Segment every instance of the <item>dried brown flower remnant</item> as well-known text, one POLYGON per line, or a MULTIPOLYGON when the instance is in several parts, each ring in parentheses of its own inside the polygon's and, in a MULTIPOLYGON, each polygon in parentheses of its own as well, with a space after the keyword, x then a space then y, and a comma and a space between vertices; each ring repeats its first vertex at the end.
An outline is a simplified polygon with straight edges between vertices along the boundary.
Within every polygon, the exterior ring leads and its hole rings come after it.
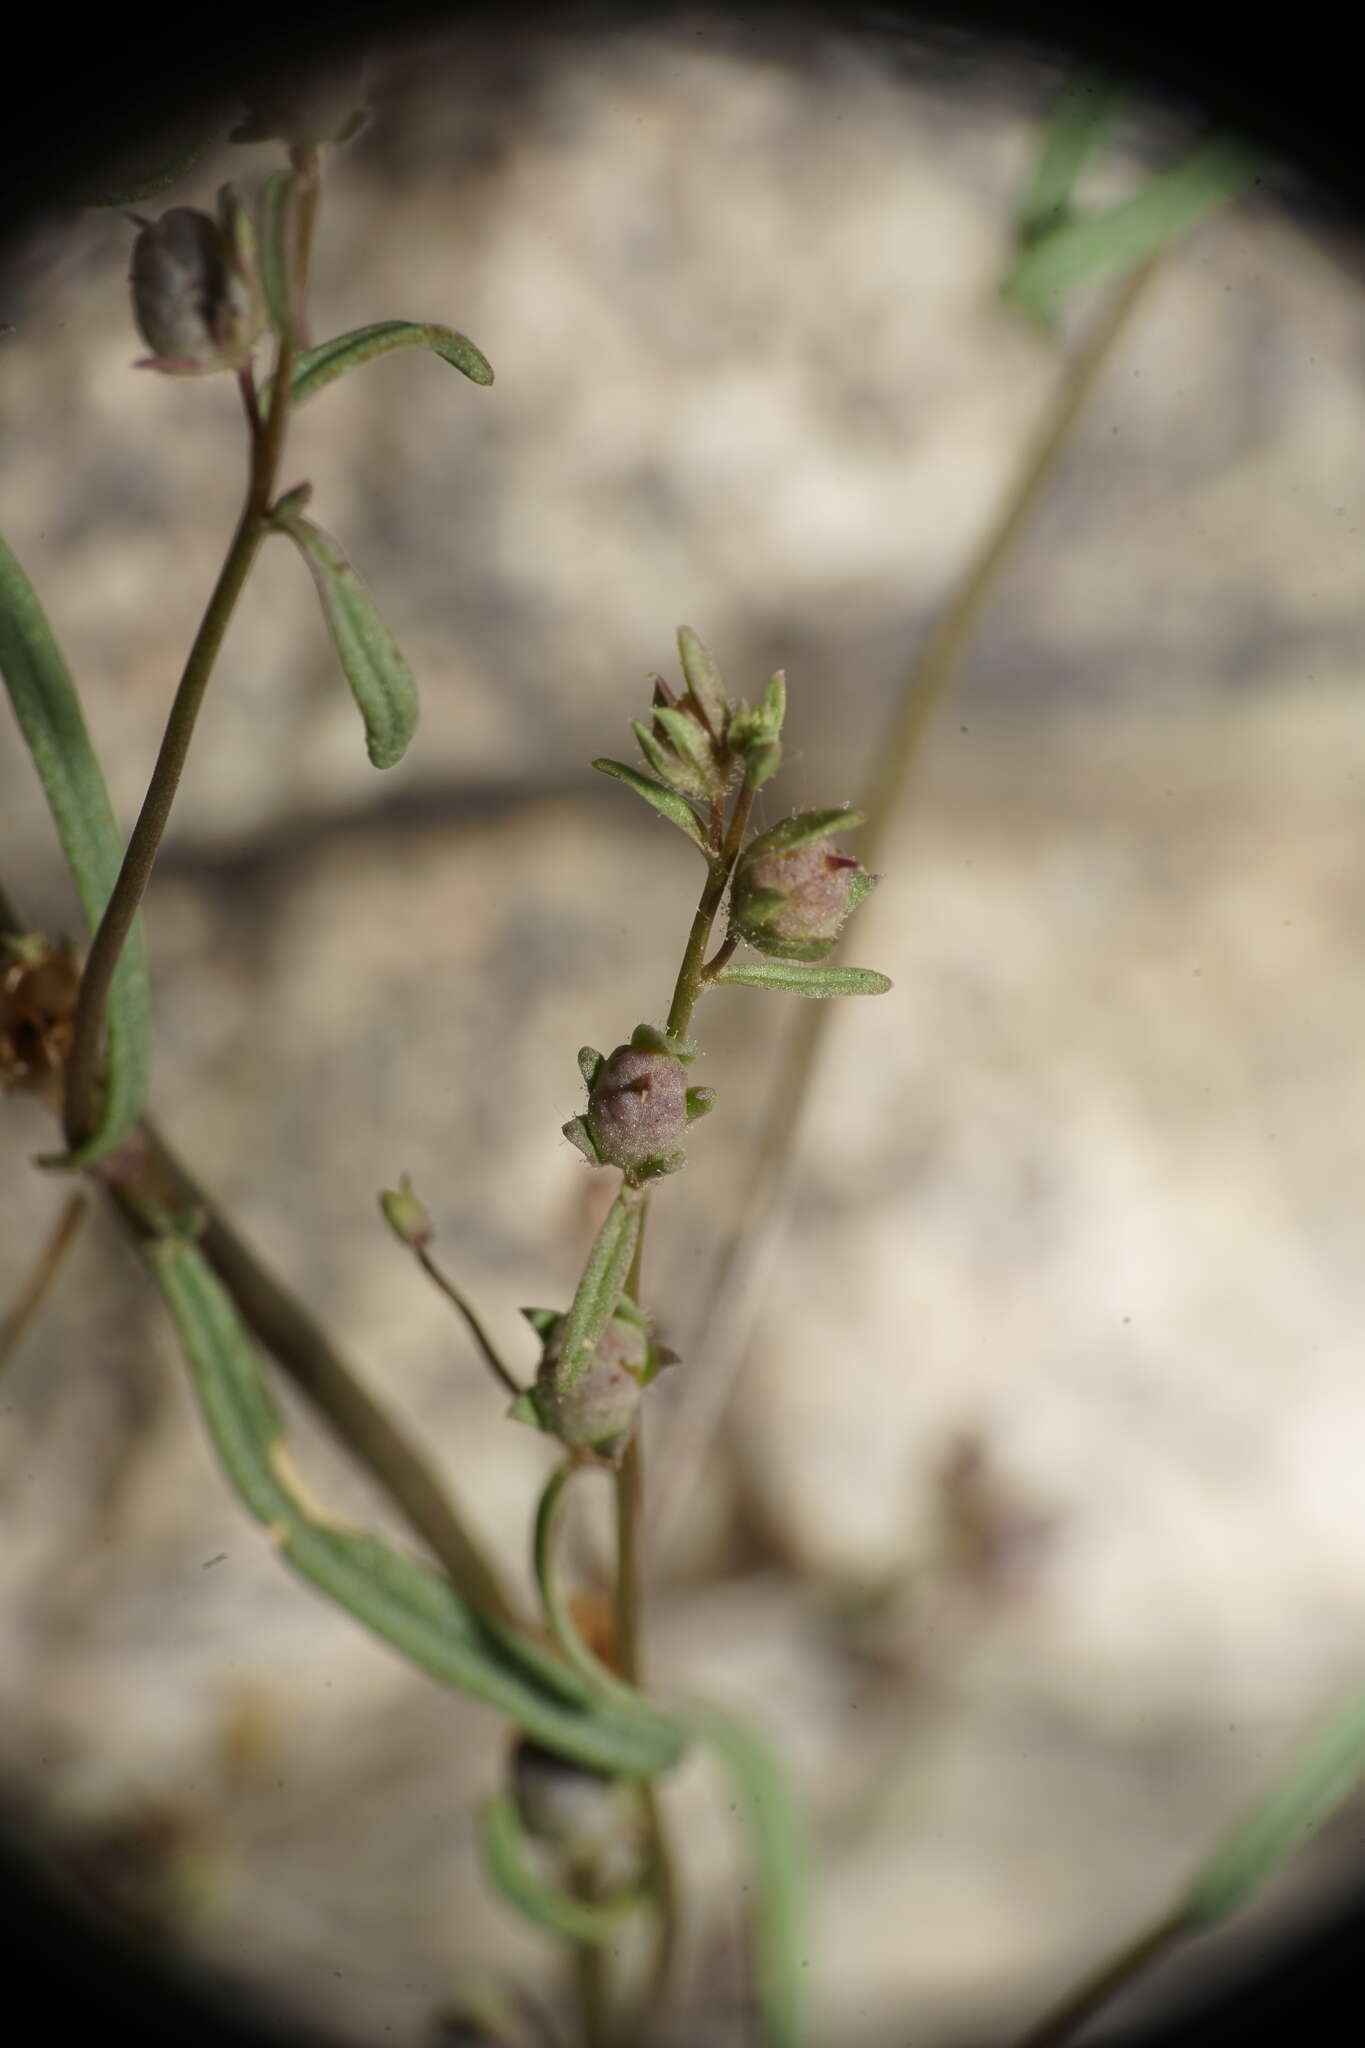
POLYGON ((61 1074, 70 1046, 80 975, 74 947, 69 940, 50 941, 41 932, 0 936, 0 1088, 46 1093, 61 1074))

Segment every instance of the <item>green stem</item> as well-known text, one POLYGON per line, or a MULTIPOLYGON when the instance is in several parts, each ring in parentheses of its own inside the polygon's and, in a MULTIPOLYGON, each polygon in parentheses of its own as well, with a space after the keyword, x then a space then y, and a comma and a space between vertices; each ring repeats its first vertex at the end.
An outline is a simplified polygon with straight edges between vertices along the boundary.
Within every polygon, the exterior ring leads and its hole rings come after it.
POLYGON ((1066 1997, 1016 2041, 1015 2048, 1058 2048, 1101 2006, 1178 1942, 1189 1930, 1183 1910, 1165 1916, 1066 1997))
MULTIPOLYGON (((1005 568, 1054 476, 1086 404, 1131 323, 1158 264, 1151 260, 1120 285, 1062 376, 1052 402, 1025 450, 1014 479, 934 628, 907 671, 886 738, 879 747, 863 801, 862 859, 872 869, 901 810, 903 798, 934 717, 965 660, 971 641, 1005 568)), ((748 1334, 755 1290, 749 1286, 800 1134, 803 1112, 837 1004, 809 1003, 797 1015, 737 1203, 737 1226, 727 1237, 707 1300, 712 1306, 696 1347, 706 1366, 693 1371, 668 1444, 666 1490, 654 1490, 650 1538, 660 1542, 690 1494, 723 1417, 748 1334), (717 1317, 731 1325, 726 1344, 716 1343, 717 1317), (747 1315, 736 1307, 747 1296, 747 1315)))
MULTIPOLYGON (((83 972, 66 1075, 63 1121, 67 1144, 75 1149, 89 1137, 95 1125, 106 1008, 115 970, 145 894, 174 803, 206 689, 238 601, 269 527, 268 516, 283 452, 290 411, 290 383, 295 351, 293 337, 287 332, 279 339, 273 375, 274 400, 262 424, 250 364, 241 373, 240 382, 249 431, 250 455, 245 499, 236 529, 182 673, 144 801, 90 949, 83 972)), ((306 275, 306 248, 300 256, 300 275, 306 275)))
POLYGON ((696 1003, 703 988, 707 945, 747 827, 754 791, 746 784, 737 800, 726 837, 713 856, 707 878, 694 918, 675 986, 666 1026, 669 1035, 685 1039, 696 1003))
POLYGON ((424 1246, 417 1245, 413 1249, 420 1266, 437 1288, 459 1312, 490 1370, 515 1400, 524 1391, 502 1360, 473 1308, 440 1268, 424 1246))

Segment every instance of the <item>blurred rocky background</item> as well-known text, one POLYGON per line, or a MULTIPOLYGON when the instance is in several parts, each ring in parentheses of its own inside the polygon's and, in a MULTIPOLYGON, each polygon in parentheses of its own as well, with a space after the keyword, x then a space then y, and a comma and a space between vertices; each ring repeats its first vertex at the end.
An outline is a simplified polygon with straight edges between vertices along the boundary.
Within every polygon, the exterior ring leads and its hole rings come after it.
MULTIPOLYGON (((888 971, 894 993, 838 1012, 724 1428, 678 1485, 649 1608, 654 1679, 747 1709, 787 1756, 817 1831, 816 2038, 848 2048, 996 2041, 1151 1916, 1327 1709, 1365 1677, 1365 1377, 1361 613, 1365 319, 1358 251, 1300 218, 1265 182, 1166 264, 1111 368, 941 716, 843 957, 888 971)), ((299 418, 288 463, 377 596, 420 678, 424 723, 404 765, 376 778, 294 554, 268 549, 229 637, 147 909, 156 1001, 155 1104, 167 1132, 435 1453, 481 1533, 526 1587, 529 1512, 550 1452, 513 1425, 463 1333, 381 1229, 374 1193, 408 1170, 434 1210, 441 1252, 523 1371, 534 1352, 517 1305, 566 1299, 605 1195, 558 1129, 581 1104, 574 1054, 663 1012, 698 880, 689 848, 587 762, 620 753, 683 619, 705 635, 737 691, 788 669, 791 748, 766 813, 857 798, 908 664, 993 510, 1059 374, 1057 351, 997 303, 1011 217, 1056 75, 868 31, 767 33, 699 12, 638 29, 379 52, 371 126, 329 162, 317 260, 316 334, 391 315, 450 321, 486 350, 498 382, 480 391, 425 355, 388 359, 338 384, 299 418)), ((470 1824, 507 1741, 489 1714, 430 1685, 286 1574, 213 1468, 162 1313, 103 1219, 0 1384, 0 1776, 17 1817, 40 1816, 99 1893, 354 2042, 418 2043, 471 1967, 502 1966, 554 1997, 559 1962, 482 1884, 470 1824)), ((133 373, 125 217, 115 209, 46 224, 7 283, 0 526, 35 579, 77 677, 122 820, 135 815, 182 658, 237 512, 242 440, 233 385, 133 373)), ((700 1018, 718 1107, 655 1206, 647 1287, 665 1337, 698 1369, 709 1282, 794 1004, 733 990, 700 1018)), ((690 1767, 670 1795, 690 1901, 676 2043, 734 2039, 738 1890, 718 1791, 690 1767)), ((1133 2013, 1275 1941, 1358 1866, 1359 1805, 1231 1933, 1154 1978, 1133 2013)), ((0 864, 30 922, 70 930, 74 903, 14 728, 0 735, 0 864)), ((29 1167, 54 1134, 35 1105, 11 1101, 0 1151, 0 1303, 16 1289, 64 1193, 29 1167)), ((299 1463, 341 1509, 395 1526, 292 1399, 299 1463)), ((1092 189, 1116 197, 1169 148, 1170 119, 1136 110, 1092 189)), ((650 1398, 649 1481, 664 1488, 690 1425, 687 1364, 650 1398)), ((220 146, 150 211, 273 167, 273 148, 220 146)), ((600 1573, 606 1528, 583 1518, 580 1570, 600 1573)))

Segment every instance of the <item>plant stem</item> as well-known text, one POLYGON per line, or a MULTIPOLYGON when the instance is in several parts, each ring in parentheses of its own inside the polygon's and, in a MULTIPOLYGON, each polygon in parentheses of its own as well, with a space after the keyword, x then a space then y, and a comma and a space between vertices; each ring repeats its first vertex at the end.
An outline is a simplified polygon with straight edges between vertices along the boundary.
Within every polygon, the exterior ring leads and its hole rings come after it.
POLYGON ((746 830, 754 793, 746 783, 737 799, 725 838, 714 854, 706 882, 692 924, 669 1011, 666 1028, 671 1035, 685 1038, 698 997, 703 987, 707 944, 746 830))
POLYGON ((29 1275, 10 1308, 0 1321, 0 1371, 4 1368, 36 1316, 59 1274, 66 1257, 78 1235, 88 1209, 87 1197, 79 1191, 68 1198, 29 1275))
POLYGON ((1164 1916, 1055 2006, 1015 2043, 1015 2048, 1058 2048, 1099 2008, 1189 1932, 1183 1910, 1164 1916))
MULTIPOLYGON (((864 800, 863 859, 870 869, 884 846, 931 723, 968 651, 973 634, 998 586, 1001 575, 1059 465, 1077 421, 1134 317, 1157 266, 1155 259, 1141 266, 1118 288, 1062 377, 1049 406, 1023 453, 1015 477, 935 626, 907 670, 886 737, 878 747, 864 800)), ((809 1003, 798 1011, 736 1206, 737 1225, 723 1246, 696 1350, 700 1363, 692 1372, 669 1437, 665 1489, 656 1489, 651 1505, 650 1542, 662 1541, 689 1498, 732 1393, 736 1373, 748 1348, 759 1305, 759 1281, 782 1218, 781 1190, 788 1181, 813 1078, 837 1004, 809 1003)))
POLYGON ((496 1350, 472 1307, 439 1267, 424 1246, 418 1245, 413 1247, 419 1264, 436 1287, 455 1307, 465 1322, 490 1370, 515 1399, 524 1390, 510 1372, 496 1350))
MULTIPOLYGON (((294 339, 288 332, 279 339, 273 376, 273 396, 268 416, 262 424, 250 364, 241 372, 240 383, 249 431, 248 479, 242 513, 182 672, 144 801, 124 855, 123 862, 93 939, 82 976, 66 1078, 63 1119, 66 1142, 74 1148, 87 1139, 95 1124, 106 1007, 116 967, 144 896, 170 816, 207 686, 237 603, 268 529, 268 518, 288 426, 294 339)), ((306 275, 306 249, 300 256, 300 275, 306 275)))
POLYGON ((493 1566, 464 1524, 434 1468, 337 1351, 309 1310, 281 1283, 174 1154, 146 1118, 133 1139, 96 1169, 135 1235, 162 1228, 165 1215, 200 1221, 199 1245, 252 1332, 319 1413, 362 1468, 367 1470, 444 1568, 457 1590, 483 1615, 498 1624, 518 1628, 522 1623, 493 1566))

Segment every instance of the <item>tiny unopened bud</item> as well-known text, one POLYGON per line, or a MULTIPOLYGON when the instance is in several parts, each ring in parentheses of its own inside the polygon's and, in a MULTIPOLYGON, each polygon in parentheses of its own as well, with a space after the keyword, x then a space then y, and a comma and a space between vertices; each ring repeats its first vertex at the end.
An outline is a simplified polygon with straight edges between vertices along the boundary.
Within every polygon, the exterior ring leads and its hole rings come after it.
POLYGON ((848 916, 877 880, 827 838, 838 822, 835 814, 810 814, 831 820, 824 828, 783 840, 784 831, 800 825, 800 820, 789 821, 756 839, 737 864, 733 888, 731 918, 734 931, 755 949, 771 957, 807 961, 821 960, 831 951, 848 916))
POLYGON ((624 1044, 594 1067, 581 1061, 583 1072, 591 1074, 587 1112, 564 1127, 565 1135, 597 1163, 620 1168, 633 1183, 675 1170, 683 1164, 681 1141, 689 1120, 683 1055, 664 1048, 661 1034, 655 1034, 656 1045, 624 1044))
POLYGON ((397 1238, 410 1249, 422 1249, 429 1243, 433 1234, 429 1215, 421 1201, 415 1196, 409 1176, 402 1175, 398 1190, 383 1190, 378 1199, 385 1220, 397 1238))
POLYGON ((134 314, 139 330, 153 354, 138 364, 172 374, 197 375, 242 368, 248 360, 262 327, 262 310, 257 289, 243 262, 248 248, 236 203, 225 193, 223 220, 191 208, 174 208, 155 222, 143 223, 132 254, 131 279, 134 314))

